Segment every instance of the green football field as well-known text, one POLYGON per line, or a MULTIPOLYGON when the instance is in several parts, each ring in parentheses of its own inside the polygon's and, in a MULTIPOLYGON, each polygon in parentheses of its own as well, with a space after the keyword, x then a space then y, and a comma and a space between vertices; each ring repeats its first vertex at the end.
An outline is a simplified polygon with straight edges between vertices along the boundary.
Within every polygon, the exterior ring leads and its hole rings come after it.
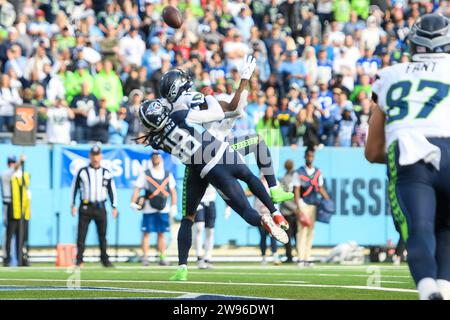
POLYGON ((153 298, 212 299, 268 298, 275 299, 418 299, 413 282, 406 265, 398 266, 379 264, 358 266, 324 265, 319 264, 312 268, 300 269, 294 265, 273 266, 269 265, 263 266, 257 263, 224 263, 215 265, 213 269, 198 270, 193 263, 189 270, 189 280, 185 282, 172 282, 167 280, 175 272, 175 267, 162 267, 156 266, 142 267, 138 264, 122 263, 111 269, 105 269, 96 264, 87 264, 83 269, 57 268, 47 264, 36 264, 27 268, 0 268, 0 299, 149 299, 153 298))

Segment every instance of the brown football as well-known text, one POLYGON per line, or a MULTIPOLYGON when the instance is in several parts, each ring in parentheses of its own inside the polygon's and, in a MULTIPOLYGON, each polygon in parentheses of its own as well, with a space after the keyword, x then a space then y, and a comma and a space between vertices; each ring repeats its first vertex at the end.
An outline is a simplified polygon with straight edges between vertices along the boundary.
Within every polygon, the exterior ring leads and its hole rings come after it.
POLYGON ((164 22, 171 27, 176 29, 180 28, 183 23, 183 20, 181 12, 176 8, 172 6, 166 6, 163 10, 162 15, 164 22))

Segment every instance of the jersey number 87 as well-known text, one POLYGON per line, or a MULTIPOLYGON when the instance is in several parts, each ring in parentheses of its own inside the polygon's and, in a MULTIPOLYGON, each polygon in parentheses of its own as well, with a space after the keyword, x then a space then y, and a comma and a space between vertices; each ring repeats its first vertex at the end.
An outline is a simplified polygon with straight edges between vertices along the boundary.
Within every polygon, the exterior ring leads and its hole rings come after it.
MULTIPOLYGON (((412 81, 401 81, 392 85, 389 89, 386 96, 386 104, 388 108, 388 115, 387 124, 391 123, 398 120, 401 120, 407 116, 409 112, 409 103, 407 99, 411 93, 413 85, 412 81), (395 98, 393 97, 395 92, 399 91, 395 98)), ((424 104, 415 118, 418 119, 423 119, 428 117, 434 108, 442 102, 449 95, 450 85, 438 81, 426 80, 421 80, 418 85, 416 92, 421 92, 427 88, 434 90, 434 92, 424 104)))

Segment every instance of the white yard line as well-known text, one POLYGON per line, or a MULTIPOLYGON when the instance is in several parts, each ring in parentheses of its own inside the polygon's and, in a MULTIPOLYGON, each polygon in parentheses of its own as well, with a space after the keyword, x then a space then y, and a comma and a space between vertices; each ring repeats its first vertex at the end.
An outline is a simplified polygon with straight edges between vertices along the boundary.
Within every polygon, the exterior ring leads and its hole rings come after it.
MULTIPOLYGON (((365 278, 369 277, 369 274, 343 274, 321 273, 305 273, 301 272, 297 273, 269 273, 245 272, 217 271, 197 270, 189 270, 189 274, 194 275, 219 275, 242 276, 263 276, 268 275, 273 276, 288 277, 340 277, 344 276, 346 277, 365 278)), ((153 270, 140 270, 131 272, 134 274, 167 274, 167 269, 164 271, 153 270)), ((386 275, 381 272, 381 278, 402 278, 409 279, 412 277, 408 275, 386 275)), ((107 270, 108 274, 130 274, 130 270, 107 270)), ((41 270, 41 273, 54 273, 54 271, 48 270, 49 271, 41 270)), ((81 269, 81 274, 83 274, 84 269, 81 269)), ((305 269, 298 269, 298 271, 302 271, 305 269)))
MULTIPOLYGON (((34 286, 32 287, 24 285, 0 285, 0 293, 1 292, 13 292, 15 288, 21 291, 81 291, 79 292, 88 291, 111 292, 147 293, 170 294, 178 294, 177 299, 191 299, 196 298, 203 295, 207 295, 220 297, 227 298, 258 299, 270 299, 272 298, 260 297, 248 296, 234 295, 218 294, 210 293, 194 292, 184 291, 162 290, 153 289, 137 288, 108 287, 84 287, 74 288, 64 287, 34 286), (1 287, 6 287, 11 288, 3 291, 1 287)), ((172 297, 161 297, 166 299, 172 297)), ((133 299, 135 297, 129 297, 133 299)))
MULTIPOLYGON (((158 280, 102 280, 95 279, 97 280, 82 280, 82 282, 89 283, 143 283, 152 284, 150 283, 159 284, 178 284, 182 285, 187 284, 214 285, 248 286, 259 286, 282 287, 302 287, 331 288, 354 289, 363 290, 386 291, 394 292, 415 293, 418 291, 410 289, 380 287, 358 286, 334 285, 305 284, 271 283, 258 283, 236 282, 214 282, 192 281, 183 281, 179 282, 158 280)), ((65 282, 68 280, 59 279, 55 280, 39 279, 10 279, 0 278, 0 281, 18 281, 41 282, 65 282)))
MULTIPOLYGON (((244 266, 233 266, 221 265, 212 269, 214 270, 225 269, 248 270, 331 270, 342 269, 347 271, 352 269, 357 270, 365 270, 369 267, 376 267, 382 270, 392 270, 402 272, 409 272, 408 266, 390 266, 373 264, 357 266, 335 265, 319 265, 306 269, 299 269, 296 265, 282 266, 261 265, 255 264, 256 265, 244 266)), ((4 271, 8 272, 21 271, 45 270, 54 271, 65 270, 74 267, 39 267, 32 266, 28 267, 8 267, 0 269, 0 273, 4 271)), ((177 266, 152 266, 148 267, 140 266, 114 266, 116 270, 143 270, 160 269, 164 270, 177 268, 177 266)), ((105 268, 98 266, 91 266, 87 265, 80 269, 83 270, 105 270, 105 268)), ((115 270, 108 270, 110 272, 115 270)))

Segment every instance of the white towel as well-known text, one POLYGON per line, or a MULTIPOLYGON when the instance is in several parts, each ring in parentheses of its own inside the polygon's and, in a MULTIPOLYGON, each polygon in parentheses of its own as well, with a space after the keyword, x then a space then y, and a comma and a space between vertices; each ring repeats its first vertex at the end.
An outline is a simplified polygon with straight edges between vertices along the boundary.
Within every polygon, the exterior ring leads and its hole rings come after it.
POLYGON ((399 164, 403 166, 407 165, 411 165, 421 160, 427 163, 431 163, 438 171, 440 168, 441 152, 440 148, 432 144, 428 141, 424 135, 419 132, 412 131, 408 130, 409 131, 403 131, 398 134, 398 139, 400 156, 399 159, 399 164))

